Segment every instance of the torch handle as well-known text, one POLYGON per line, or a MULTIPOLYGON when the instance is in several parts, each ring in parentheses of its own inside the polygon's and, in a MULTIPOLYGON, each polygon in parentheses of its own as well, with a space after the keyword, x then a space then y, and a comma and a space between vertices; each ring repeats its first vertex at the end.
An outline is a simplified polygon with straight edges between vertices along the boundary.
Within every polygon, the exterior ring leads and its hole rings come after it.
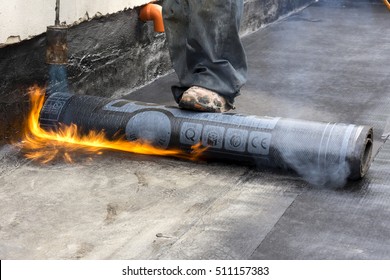
POLYGON ((55 25, 60 25, 60 21, 59 17, 60 13, 60 0, 56 0, 56 4, 55 11, 56 12, 55 25))

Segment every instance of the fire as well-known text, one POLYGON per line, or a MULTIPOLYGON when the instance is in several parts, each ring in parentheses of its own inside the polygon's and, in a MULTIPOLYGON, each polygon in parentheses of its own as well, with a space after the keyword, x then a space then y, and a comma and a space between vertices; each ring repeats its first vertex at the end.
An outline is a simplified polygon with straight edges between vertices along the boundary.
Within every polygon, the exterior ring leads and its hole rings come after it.
POLYGON ((192 147, 192 151, 188 154, 180 150, 165 150, 154 147, 143 141, 138 141, 130 142, 123 139, 115 140, 109 140, 103 131, 90 131, 87 135, 82 135, 75 124, 71 124, 70 126, 62 125, 58 131, 47 131, 41 128, 39 124, 39 115, 44 103, 45 92, 40 88, 36 86, 29 89, 30 103, 30 110, 25 127, 23 140, 19 144, 27 158, 45 163, 51 162, 56 159, 62 159, 70 163, 74 162, 73 155, 74 153, 91 155, 102 154, 104 150, 115 150, 141 154, 167 156, 183 158, 195 160, 208 148, 202 147, 200 143, 192 147))

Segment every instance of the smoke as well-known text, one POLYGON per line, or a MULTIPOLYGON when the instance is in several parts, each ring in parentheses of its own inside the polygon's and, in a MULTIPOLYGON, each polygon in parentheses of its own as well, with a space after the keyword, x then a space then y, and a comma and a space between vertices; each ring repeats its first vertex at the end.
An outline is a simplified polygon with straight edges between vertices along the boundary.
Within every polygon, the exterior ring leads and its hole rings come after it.
POLYGON ((274 132, 272 147, 276 160, 280 165, 293 170, 306 181, 310 184, 317 187, 340 188, 346 184, 349 177, 355 177, 359 175, 360 168, 352 169, 359 166, 358 158, 361 158, 360 153, 355 161, 356 153, 363 145, 365 133, 363 127, 337 123, 321 123, 290 119, 281 119, 274 132))
POLYGON ((290 151, 284 151, 281 155, 285 163, 308 183, 315 187, 338 188, 344 187, 351 172, 349 165, 346 159, 339 158, 337 162, 334 156, 329 157, 325 154, 318 154, 317 160, 304 159, 301 152, 289 150, 290 151))
POLYGON ((67 72, 66 65, 52 64, 49 67, 49 78, 47 90, 47 94, 50 95, 56 92, 69 92, 68 83, 68 77, 67 72))

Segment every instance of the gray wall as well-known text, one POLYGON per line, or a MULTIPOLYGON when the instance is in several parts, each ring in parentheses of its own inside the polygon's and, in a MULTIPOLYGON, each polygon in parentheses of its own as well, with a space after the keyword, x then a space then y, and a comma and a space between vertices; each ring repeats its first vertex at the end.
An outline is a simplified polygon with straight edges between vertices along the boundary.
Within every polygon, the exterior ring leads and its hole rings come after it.
MULTIPOLYGON (((154 33, 152 23, 143 23, 138 20, 138 9, 126 10, 118 13, 84 22, 69 29, 68 39, 69 45, 69 60, 68 71, 70 87, 75 93, 103 96, 111 96, 122 89, 130 89, 141 86, 170 70, 171 66, 165 42, 165 35, 154 33)), ((0 48, 0 141, 19 137, 23 120, 28 109, 27 87, 33 84, 37 84, 42 86, 46 84, 48 68, 44 62, 45 48, 45 33, 30 40, 24 41, 18 44, 0 48)), ((242 34, 250 33, 273 21, 295 10, 316 1, 313 0, 245 0, 245 6, 244 17, 242 23, 242 34)))

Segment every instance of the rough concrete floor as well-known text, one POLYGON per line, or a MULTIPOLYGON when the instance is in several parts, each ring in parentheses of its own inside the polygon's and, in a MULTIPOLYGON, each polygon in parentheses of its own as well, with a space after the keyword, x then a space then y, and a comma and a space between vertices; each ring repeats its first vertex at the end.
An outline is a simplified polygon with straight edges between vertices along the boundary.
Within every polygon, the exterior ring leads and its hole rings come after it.
MULTIPOLYGON (((221 163, 195 163, 175 159, 107 152, 88 161, 81 158, 75 165, 57 162, 44 166, 25 160, 17 149, 7 145, 0 148, 0 259, 390 259, 390 245, 390 143, 383 140, 390 131, 390 90, 389 75, 390 33, 388 29, 389 13, 382 5, 351 1, 321 1, 301 12, 244 38, 249 64, 249 80, 237 102, 239 112, 251 114, 299 118, 321 121, 332 121, 373 125, 375 130, 377 155, 367 176, 362 181, 350 183, 345 189, 339 190, 311 187, 295 175, 269 170, 256 170, 247 167, 221 163)), ((173 105, 169 88, 177 80, 173 74, 158 80, 152 84, 129 95, 130 99, 173 105)))

